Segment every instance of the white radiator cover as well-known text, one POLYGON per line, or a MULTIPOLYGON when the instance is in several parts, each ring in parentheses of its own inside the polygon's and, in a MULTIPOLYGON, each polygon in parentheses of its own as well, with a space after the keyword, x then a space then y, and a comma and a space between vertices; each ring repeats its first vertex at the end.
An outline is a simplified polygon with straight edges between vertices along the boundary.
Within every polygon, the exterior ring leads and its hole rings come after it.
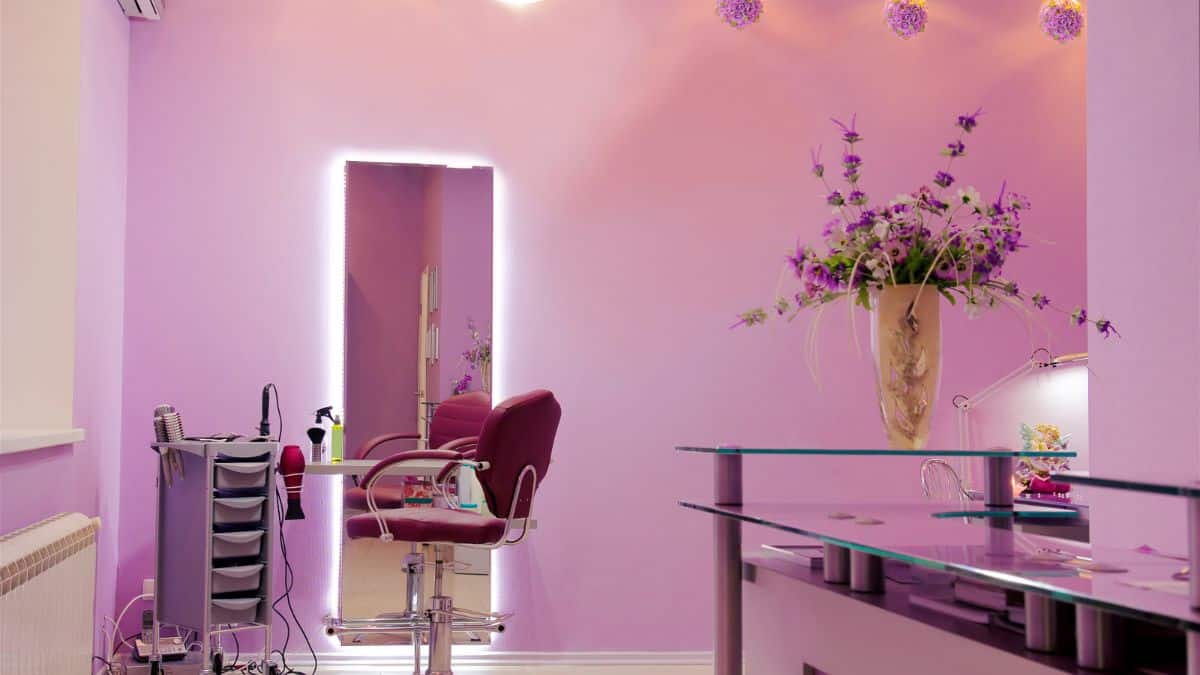
POLYGON ((99 519, 91 519, 79 513, 63 513, 0 537, 0 674, 55 675, 91 672, 96 558, 96 532, 99 528, 99 519))

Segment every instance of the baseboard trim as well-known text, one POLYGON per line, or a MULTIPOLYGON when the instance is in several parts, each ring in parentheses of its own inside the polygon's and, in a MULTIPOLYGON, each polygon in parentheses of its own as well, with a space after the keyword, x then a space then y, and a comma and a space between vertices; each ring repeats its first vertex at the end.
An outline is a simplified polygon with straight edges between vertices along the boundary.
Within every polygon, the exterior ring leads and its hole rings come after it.
MULTIPOLYGON (((477 666, 601 665, 605 666, 622 665, 633 666, 710 665, 713 660, 711 652, 504 652, 485 651, 481 648, 470 651, 455 649, 454 664, 477 666)), ((319 665, 334 667, 412 667, 412 657, 409 647, 354 647, 335 652, 317 654, 319 665)), ((287 655, 288 663, 294 665, 311 664, 311 655, 296 653, 287 655)))

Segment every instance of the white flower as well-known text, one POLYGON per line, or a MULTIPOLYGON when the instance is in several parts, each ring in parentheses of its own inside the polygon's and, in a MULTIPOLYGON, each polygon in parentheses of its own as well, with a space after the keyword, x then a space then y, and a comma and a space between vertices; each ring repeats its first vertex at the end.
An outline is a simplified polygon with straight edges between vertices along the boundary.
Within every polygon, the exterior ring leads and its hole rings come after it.
POLYGON ((875 221, 873 232, 874 236, 880 239, 886 238, 890 225, 886 219, 880 218, 875 221))
POLYGON ((915 203, 916 199, 913 195, 905 193, 901 193, 889 203, 889 206, 894 206, 898 204, 906 204, 910 205, 915 203))
POLYGON ((982 203, 981 194, 972 186, 968 186, 965 190, 960 188, 957 192, 957 199, 959 203, 971 206, 977 206, 982 203))
POLYGON ((973 295, 967 298, 964 310, 969 319, 974 319, 978 318, 982 311, 982 308, 978 302, 976 297, 973 295))

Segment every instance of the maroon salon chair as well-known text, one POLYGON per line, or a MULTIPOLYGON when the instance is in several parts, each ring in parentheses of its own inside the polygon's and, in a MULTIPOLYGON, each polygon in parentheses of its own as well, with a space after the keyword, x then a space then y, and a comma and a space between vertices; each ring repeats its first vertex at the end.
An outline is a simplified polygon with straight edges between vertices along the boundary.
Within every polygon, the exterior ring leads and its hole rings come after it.
MULTIPOLYGON (((453 396, 442 402, 434 411, 429 434, 429 447, 434 449, 466 451, 472 448, 491 409, 490 395, 476 391, 453 396)), ((404 486, 381 484, 374 489, 375 502, 378 508, 400 508, 404 506, 404 486)), ((414 442, 420 438, 419 433, 393 433, 376 436, 367 441, 357 450, 356 459, 366 459, 378 447, 386 443, 405 440, 414 442)), ((365 489, 359 485, 344 490, 344 508, 350 510, 369 511, 365 489)))
POLYGON ((525 537, 536 491, 547 472, 561 413, 560 405, 550 391, 537 390, 505 400, 488 414, 473 450, 416 450, 394 454, 370 468, 363 481, 370 512, 348 518, 346 526, 349 538, 379 538, 384 541, 416 542, 434 545, 434 593, 428 611, 403 617, 359 620, 330 620, 329 633, 411 633, 415 656, 414 673, 420 673, 421 635, 429 634, 429 666, 424 675, 452 675, 450 654, 452 632, 501 631, 510 615, 482 613, 453 607, 452 598, 443 594, 444 548, 448 545, 493 549, 518 543, 525 537), (387 467, 410 460, 445 460, 446 464, 434 485, 450 502, 450 509, 379 508, 372 492, 387 467), (474 468, 488 506, 496 517, 460 510, 445 489, 448 478, 460 465, 474 468), (515 523, 522 529, 518 537, 509 537, 515 523))

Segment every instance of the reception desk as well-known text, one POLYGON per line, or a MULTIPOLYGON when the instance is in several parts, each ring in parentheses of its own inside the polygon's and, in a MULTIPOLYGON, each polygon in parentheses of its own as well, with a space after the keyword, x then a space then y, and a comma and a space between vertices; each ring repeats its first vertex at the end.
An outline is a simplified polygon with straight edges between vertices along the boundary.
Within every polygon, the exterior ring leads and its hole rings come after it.
MULTIPOLYGON (((815 673, 900 672, 964 672, 963 663, 975 663, 972 672, 1076 672, 1077 668, 1131 672, 1146 666, 1163 673, 1200 673, 1195 645, 1200 615, 1191 605, 1179 560, 1132 549, 1096 548, 1046 534, 1059 522, 1065 529, 1078 526, 1079 510, 1013 503, 1010 491, 1007 500, 898 501, 887 503, 757 503, 743 498, 742 460, 757 455, 784 455, 845 454, 913 457, 915 453, 880 450, 802 450, 680 447, 678 451, 708 456, 714 467, 714 494, 711 500, 683 500, 680 506, 713 518, 715 545, 715 672, 719 675, 749 673, 815 673), (789 560, 741 551, 741 525, 751 524, 806 538, 820 547, 820 571, 814 571, 804 559, 789 560), (994 590, 1002 603, 995 620, 959 607, 953 596, 956 583, 994 590), (942 583, 952 596, 939 602, 911 597, 915 588, 932 589, 942 583)), ((999 470, 1024 453, 1016 451, 933 451, 920 454, 978 456, 999 470)))

